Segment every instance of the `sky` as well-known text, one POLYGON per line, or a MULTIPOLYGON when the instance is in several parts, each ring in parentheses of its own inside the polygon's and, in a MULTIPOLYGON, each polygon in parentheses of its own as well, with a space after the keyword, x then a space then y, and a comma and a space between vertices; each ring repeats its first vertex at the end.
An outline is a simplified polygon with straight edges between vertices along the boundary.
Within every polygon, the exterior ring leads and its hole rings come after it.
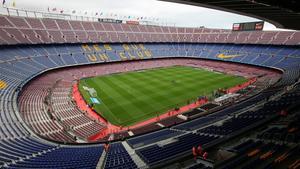
MULTIPOLYGON (((152 0, 4 0, 6 1, 5 5, 11 8, 14 1, 16 8, 30 10, 48 12, 48 7, 52 13, 59 13, 62 9, 65 14, 72 14, 72 11, 77 11, 72 15, 95 16, 97 12, 99 17, 109 18, 112 15, 120 19, 128 16, 138 18, 136 17, 150 18, 151 21, 157 22, 161 25, 169 25, 183 27, 197 27, 204 26, 208 28, 212 28, 231 29, 233 23, 246 22, 258 21, 258 19, 248 17, 226 12, 188 5, 152 0), (51 10, 56 7, 56 12, 51 10), (103 14, 99 16, 102 12, 103 14)), ((264 30, 272 30, 276 29, 274 25, 265 22, 264 30)))

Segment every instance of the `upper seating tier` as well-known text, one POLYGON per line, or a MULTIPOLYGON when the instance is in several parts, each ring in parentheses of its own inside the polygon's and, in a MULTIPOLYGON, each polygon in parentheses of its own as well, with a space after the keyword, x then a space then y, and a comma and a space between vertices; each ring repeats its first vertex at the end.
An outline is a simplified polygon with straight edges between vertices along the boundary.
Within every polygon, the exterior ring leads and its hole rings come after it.
POLYGON ((77 21, 43 18, 44 19, 37 18, 17 17, 0 15, 0 44, 24 44, 75 43, 85 42, 100 43, 125 42, 129 43, 138 42, 177 42, 200 43, 232 43, 251 44, 300 45, 300 31, 249 31, 239 32, 221 29, 197 28, 183 28, 159 26, 141 25, 135 25, 114 23, 77 21))

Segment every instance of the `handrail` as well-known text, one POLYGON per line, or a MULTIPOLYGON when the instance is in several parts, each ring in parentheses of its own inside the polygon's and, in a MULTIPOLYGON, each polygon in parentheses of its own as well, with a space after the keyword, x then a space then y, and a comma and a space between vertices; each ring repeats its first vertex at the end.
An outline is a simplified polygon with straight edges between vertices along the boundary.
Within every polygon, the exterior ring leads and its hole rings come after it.
POLYGON ((130 17, 132 18, 125 17, 125 15, 121 16, 122 15, 113 16, 115 15, 111 16, 97 15, 97 17, 88 16, 62 13, 52 12, 50 11, 46 12, 42 11, 38 11, 23 9, 12 7, 14 8, 10 7, 9 7, 4 6, 0 7, 0 14, 3 15, 11 16, 24 17, 37 18, 41 18, 60 19, 65 20, 82 21, 97 22, 102 19, 114 20, 118 20, 124 22, 122 23, 126 23, 126 21, 136 21, 140 23, 138 24, 144 25, 165 26, 170 26, 175 27, 176 23, 166 22, 168 21, 161 22, 152 19, 144 20, 139 20, 135 18, 130 17))

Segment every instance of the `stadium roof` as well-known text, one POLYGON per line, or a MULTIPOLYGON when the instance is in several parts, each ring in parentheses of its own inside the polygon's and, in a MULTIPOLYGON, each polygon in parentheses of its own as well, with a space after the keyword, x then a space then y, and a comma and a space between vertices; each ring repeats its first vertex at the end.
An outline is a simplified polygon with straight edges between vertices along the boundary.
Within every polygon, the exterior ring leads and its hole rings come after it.
POLYGON ((161 0, 166 1, 186 4, 200 6, 230 12, 248 16, 260 19, 271 23, 275 25, 276 27, 281 28, 300 30, 300 23, 299 25, 300 17, 300 0, 161 0))

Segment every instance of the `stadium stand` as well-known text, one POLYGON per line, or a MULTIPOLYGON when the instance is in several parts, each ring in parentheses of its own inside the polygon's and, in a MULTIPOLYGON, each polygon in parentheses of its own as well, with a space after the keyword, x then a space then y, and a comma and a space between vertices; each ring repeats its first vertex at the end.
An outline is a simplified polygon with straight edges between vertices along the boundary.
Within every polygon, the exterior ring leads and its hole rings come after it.
MULTIPOLYGON (((191 155, 192 146, 202 145, 206 149, 280 117, 280 112, 291 109, 295 105, 299 104, 299 99, 300 53, 299 45, 300 31, 266 31, 234 32, 227 30, 200 28, 184 28, 121 24, 94 22, 8 16, 0 15, 0 22, 0 146, 0 167, 7 168, 117 168, 158 167, 191 155), (222 72, 250 77, 262 77, 265 89, 246 99, 210 114, 186 122, 180 118, 162 120, 161 122, 166 128, 151 124, 157 131, 142 135, 142 133, 152 131, 151 126, 146 129, 139 128, 131 131, 138 136, 130 138, 128 133, 116 137, 117 141, 111 143, 107 151, 102 142, 84 145, 79 143, 89 142, 88 138, 108 127, 99 120, 95 119, 79 109, 70 96, 73 82, 81 78, 109 74, 118 72, 168 66, 180 64, 200 67, 222 72), (182 124, 174 125, 174 121, 182 124), (236 57, 224 57, 228 55, 236 57), (129 144, 127 148, 124 143, 129 144)), ((258 134, 256 138, 246 141, 230 150, 239 153, 220 168, 233 168, 237 165, 248 160, 253 156, 257 157, 256 148, 263 154, 245 164, 243 168, 252 168, 257 164, 272 168, 274 161, 265 163, 263 159, 269 157, 266 153, 270 152, 278 157, 287 153, 292 162, 288 164, 293 167, 300 164, 291 155, 299 156, 299 146, 293 149, 284 145, 273 143, 267 143, 266 140, 285 141, 291 143, 298 143, 299 137, 299 130, 283 127, 271 127, 258 134)), ((211 168, 202 164, 196 164, 194 168, 211 168)))
POLYGON ((138 149, 137 152, 141 157, 141 158, 145 160, 147 164, 152 165, 166 159, 174 158, 174 156, 185 152, 186 151, 190 151, 191 147, 193 147, 193 145, 205 145, 212 142, 218 138, 218 136, 208 136, 193 134, 185 134, 185 135, 177 137, 172 138, 172 139, 169 144, 165 145, 154 144, 145 148, 138 149))
MULTIPOLYGON (((95 168, 98 162, 99 156, 103 150, 103 146, 99 146, 95 147, 89 147, 83 148, 75 147, 77 148, 63 147, 64 148, 58 147, 51 150, 46 153, 42 153, 32 158, 26 159, 23 160, 14 164, 12 164, 7 168, 72 168, 75 166, 78 168, 95 168)), ((31 153, 33 152, 28 152, 31 153)))
POLYGON ((179 42, 202 43, 208 42, 211 43, 235 43, 258 44, 281 44, 290 45, 297 44, 300 34, 299 32, 278 32, 274 31, 260 32, 243 32, 237 33, 226 30, 199 28, 191 28, 173 29, 170 27, 165 27, 164 29, 160 29, 160 27, 139 25, 133 26, 127 26, 126 24, 102 23, 92 22, 74 21, 51 19, 40 19, 5 16, 1 16, 1 32, 0 37, 3 41, 2 44, 30 44, 49 43, 54 42, 59 43, 98 42, 106 43, 117 42, 126 42, 130 43, 137 42, 179 42), (137 27, 131 30, 130 27, 137 27), (28 28, 32 28, 32 30, 28 30, 28 28), (139 32, 139 36, 135 35, 139 32), (85 30, 82 26, 85 25, 85 30))
MULTIPOLYGON (((95 122, 96 119, 89 117, 85 112, 81 112, 72 101, 71 92, 72 81, 85 77, 97 75, 111 74, 112 73, 121 72, 125 69, 128 71, 164 66, 177 65, 193 64, 201 67, 204 63, 193 60, 179 59, 178 60, 174 59, 172 60, 148 61, 146 62, 128 63, 109 65, 94 66, 94 72, 90 72, 88 67, 76 68, 70 68, 63 71, 55 71, 46 75, 39 77, 32 81, 30 85, 24 88, 20 96, 19 103, 21 113, 24 117, 25 121, 33 128, 35 132, 47 137, 51 139, 56 138, 57 141, 69 142, 76 141, 76 139, 81 139, 85 140, 107 127, 101 121, 95 122), (39 100, 33 99, 33 97, 38 95, 39 100), (37 113, 36 110, 44 110, 37 113), (39 124, 38 118, 42 120, 39 124), (78 138, 74 138, 75 135, 78 138)), ((132 130, 135 135, 162 128, 155 124, 151 124, 146 126, 132 130)), ((183 122, 185 120, 175 117, 166 118, 159 122, 165 126, 169 126, 183 122)), ((241 73, 237 71, 238 67, 234 67, 223 64, 218 67, 220 71, 220 67, 228 72, 235 73, 241 75, 241 73)), ((271 72, 260 70, 255 72, 259 74, 267 74, 271 72)), ((205 64, 208 68, 211 63, 206 60, 205 64)), ((248 67, 249 71, 254 68, 248 67)), ((254 76, 246 74, 250 77, 254 76)))
POLYGON ((107 155, 105 166, 104 168, 108 169, 119 168, 126 168, 133 169, 137 168, 137 166, 131 158, 127 151, 126 150, 121 143, 114 143, 116 144, 111 144, 107 155))

